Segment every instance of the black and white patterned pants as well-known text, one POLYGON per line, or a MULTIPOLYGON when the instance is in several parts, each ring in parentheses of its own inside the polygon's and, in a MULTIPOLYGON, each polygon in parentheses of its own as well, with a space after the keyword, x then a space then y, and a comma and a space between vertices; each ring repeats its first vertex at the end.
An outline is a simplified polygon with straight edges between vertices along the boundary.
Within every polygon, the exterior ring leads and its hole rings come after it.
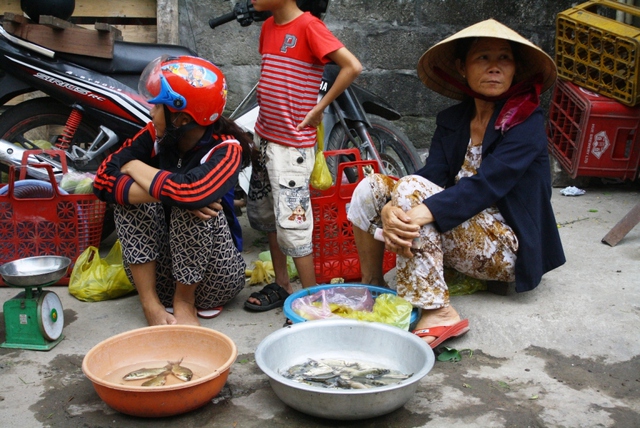
POLYGON ((171 206, 169 225, 165 218, 165 208, 159 202, 135 205, 115 205, 116 230, 122 245, 124 267, 129 278, 135 286, 129 267, 130 264, 139 264, 156 261, 156 286, 158 297, 166 307, 172 306, 176 280, 184 284, 196 284, 196 308, 207 309, 226 304, 244 288, 246 263, 233 242, 226 219, 223 213, 208 220, 200 219, 187 210, 171 206))

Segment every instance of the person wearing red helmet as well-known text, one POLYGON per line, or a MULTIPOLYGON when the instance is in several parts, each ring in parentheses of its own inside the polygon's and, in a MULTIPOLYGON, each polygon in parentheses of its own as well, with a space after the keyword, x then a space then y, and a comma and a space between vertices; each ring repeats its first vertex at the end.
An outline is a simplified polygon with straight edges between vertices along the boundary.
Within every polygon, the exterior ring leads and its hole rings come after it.
POLYGON ((177 324, 199 325, 198 315, 204 316, 205 310, 222 306, 239 293, 244 285, 245 263, 239 251, 240 235, 231 233, 230 224, 236 222, 231 198, 240 170, 248 164, 252 140, 236 124, 222 115, 226 103, 227 89, 225 77, 215 65, 201 58, 187 56, 175 57, 163 56, 151 62, 142 73, 139 83, 139 91, 151 105, 152 121, 132 138, 126 141, 118 151, 108 156, 98 169, 94 183, 94 193, 102 200, 113 203, 117 233, 122 245, 125 270, 138 292, 148 325, 177 324))

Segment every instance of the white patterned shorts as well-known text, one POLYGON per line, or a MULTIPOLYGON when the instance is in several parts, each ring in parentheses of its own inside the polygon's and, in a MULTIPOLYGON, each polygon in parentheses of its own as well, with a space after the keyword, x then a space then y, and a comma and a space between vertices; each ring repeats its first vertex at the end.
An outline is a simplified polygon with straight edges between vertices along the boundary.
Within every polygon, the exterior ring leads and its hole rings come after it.
MULTIPOLYGON (((396 279, 398 295, 409 301, 415 306, 425 309, 434 309, 449 306, 449 293, 444 277, 444 265, 474 278, 486 280, 515 281, 515 265, 518 242, 516 235, 495 207, 483 211, 451 230, 444 233, 439 232, 434 223, 425 225, 420 229, 420 236, 414 244, 413 257, 408 258, 398 255, 396 279)), ((407 211, 443 189, 420 176, 413 175, 404 177, 396 182, 381 174, 375 174, 364 178, 354 191, 348 216, 354 226, 373 234, 376 228, 382 228, 380 213, 385 204, 390 201, 394 206, 398 206, 407 211)))
POLYGON ((315 148, 300 149, 261 140, 259 161, 253 164, 246 210, 251 227, 262 232, 277 232, 278 243, 285 256, 302 257, 312 253, 313 216, 311 206, 309 184, 311 173, 313 169, 315 148))

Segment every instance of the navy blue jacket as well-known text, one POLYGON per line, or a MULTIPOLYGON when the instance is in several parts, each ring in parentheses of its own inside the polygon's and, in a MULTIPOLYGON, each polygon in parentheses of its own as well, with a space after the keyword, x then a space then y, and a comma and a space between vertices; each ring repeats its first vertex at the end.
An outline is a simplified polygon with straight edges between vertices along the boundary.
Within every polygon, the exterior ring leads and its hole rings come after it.
POLYGON ((519 242, 515 271, 517 292, 533 290, 539 283, 543 274, 565 263, 565 258, 551 203, 551 179, 543 112, 538 108, 527 120, 504 133, 494 129, 495 120, 502 105, 498 103, 496 110, 487 127, 482 145, 482 164, 475 175, 461 179, 456 185, 454 179, 463 164, 470 138, 470 123, 474 109, 473 100, 468 100, 444 110, 437 117, 437 127, 433 137, 426 165, 415 173, 446 189, 424 201, 434 216, 436 227, 442 232, 446 232, 487 208, 495 205, 516 234, 519 242))

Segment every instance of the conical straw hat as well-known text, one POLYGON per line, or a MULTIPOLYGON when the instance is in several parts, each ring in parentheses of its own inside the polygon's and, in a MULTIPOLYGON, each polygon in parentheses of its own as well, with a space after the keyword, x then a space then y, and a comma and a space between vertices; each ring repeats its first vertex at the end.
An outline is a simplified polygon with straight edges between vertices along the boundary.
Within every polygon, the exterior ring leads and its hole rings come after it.
POLYGON ((527 79, 542 72, 542 86, 541 93, 547 90, 555 83, 557 72, 555 64, 551 57, 538 47, 514 31, 495 20, 489 19, 468 27, 458 32, 428 49, 421 57, 418 63, 418 76, 427 87, 447 97, 460 100, 464 98, 464 92, 445 80, 434 72, 434 68, 438 67, 445 73, 464 84, 466 83, 459 74, 456 68, 455 62, 456 40, 464 38, 488 37, 503 39, 518 43, 522 46, 520 62, 514 81, 516 83, 527 79))

